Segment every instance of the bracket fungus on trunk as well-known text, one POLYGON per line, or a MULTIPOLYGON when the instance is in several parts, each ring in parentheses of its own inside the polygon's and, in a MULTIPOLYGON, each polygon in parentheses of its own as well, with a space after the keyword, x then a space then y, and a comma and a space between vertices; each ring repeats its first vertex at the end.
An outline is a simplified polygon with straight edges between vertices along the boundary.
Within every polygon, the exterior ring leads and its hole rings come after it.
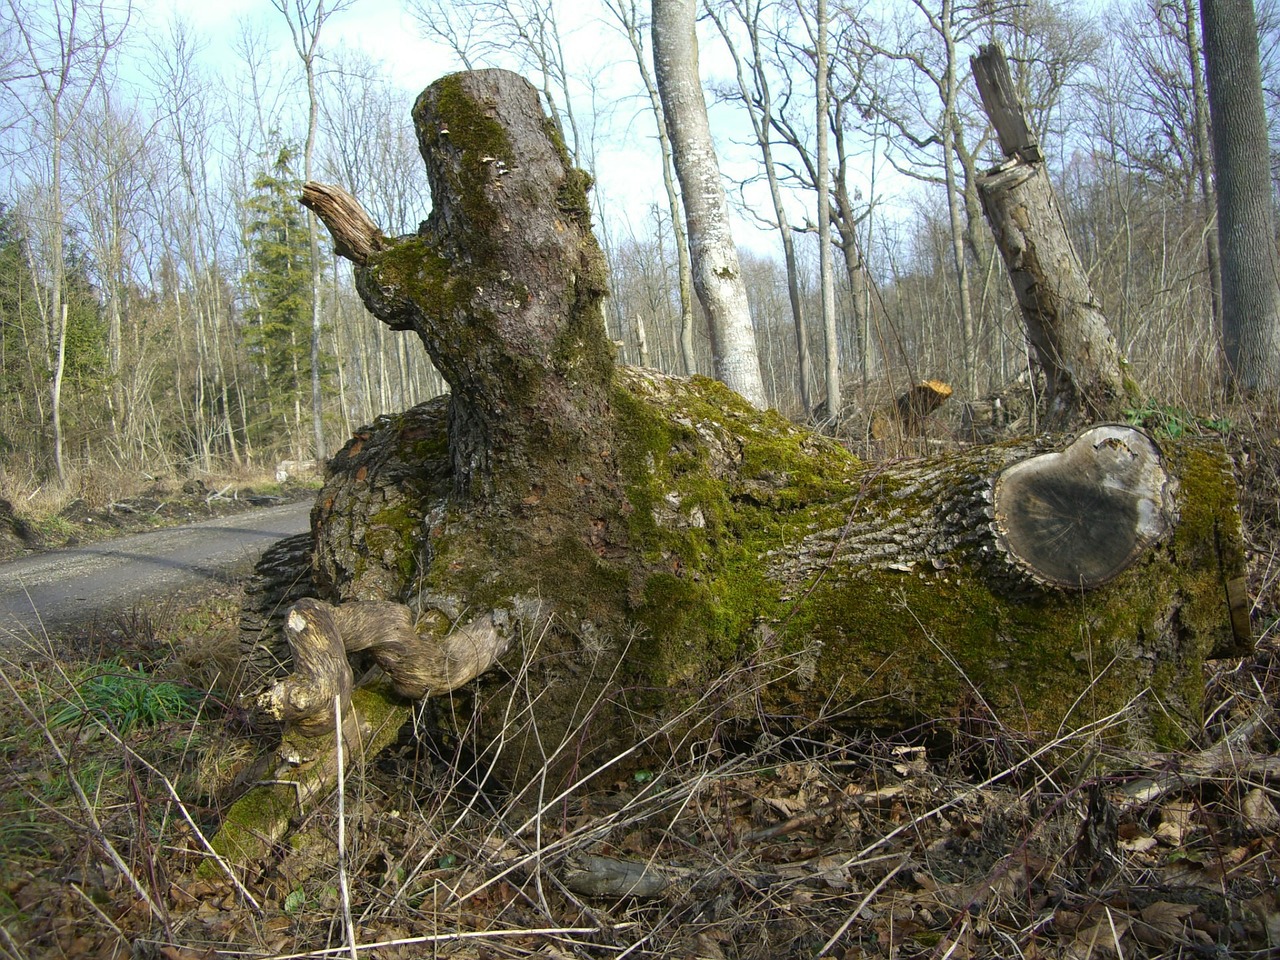
POLYGON ((1043 454, 1009 465, 993 480, 994 531, 998 545, 1028 577, 1046 586, 1089 590, 1110 581, 1171 532, 1177 520, 1175 501, 1176 481, 1167 474, 1160 449, 1148 434, 1124 425, 1098 425, 1083 432, 1064 450, 1043 454))

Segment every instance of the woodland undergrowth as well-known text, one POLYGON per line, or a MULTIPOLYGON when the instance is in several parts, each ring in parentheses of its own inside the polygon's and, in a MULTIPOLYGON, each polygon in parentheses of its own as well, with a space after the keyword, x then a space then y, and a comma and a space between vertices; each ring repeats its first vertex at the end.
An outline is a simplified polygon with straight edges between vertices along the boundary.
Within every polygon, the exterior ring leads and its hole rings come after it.
MULTIPOLYGON (((1280 938, 1280 435, 1273 412, 1212 425, 1192 417, 1178 428, 1223 433, 1239 465, 1258 649, 1248 658, 1216 662, 1206 678, 1206 720, 1191 749, 1175 754, 1118 753, 1105 736, 1110 719, 1069 734, 1023 730, 1017 717, 992 715, 978 689, 950 716, 889 738, 849 729, 837 708, 810 722, 761 717, 751 727, 715 724, 720 684, 687 709, 708 718, 700 741, 669 742, 666 731, 689 727, 672 717, 632 752, 565 785, 545 779, 521 786, 497 783, 469 738, 468 718, 422 709, 389 751, 354 762, 343 784, 263 862, 213 863, 206 841, 266 745, 227 682, 238 657, 239 592, 228 587, 196 608, 156 605, 57 639, 26 635, 27 655, 0 665, 0 860, 0 958, 54 957, 505 957, 894 958, 1276 956, 1280 938)), ((517 682, 511 724, 536 723, 537 691, 517 682)), ((1153 433, 1169 429, 1170 410, 1134 411, 1153 433)), ((549 758, 573 756, 573 734, 541 746, 549 758)), ((752 686, 746 666, 730 685, 739 697, 752 686)))

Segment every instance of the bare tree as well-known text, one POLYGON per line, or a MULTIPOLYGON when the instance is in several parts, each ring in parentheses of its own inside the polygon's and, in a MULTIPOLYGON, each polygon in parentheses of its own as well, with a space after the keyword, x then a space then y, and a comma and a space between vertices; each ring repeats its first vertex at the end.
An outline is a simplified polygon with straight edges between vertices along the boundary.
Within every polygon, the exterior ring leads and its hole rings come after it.
POLYGON ((1201 0, 1208 97, 1212 128, 1222 255, 1223 303, 1222 337, 1229 386, 1243 392, 1280 388, 1280 273, 1274 231, 1266 117, 1263 101, 1255 14, 1252 0, 1201 0))
POLYGON ((810 355, 793 229, 787 211, 778 164, 774 155, 774 105, 768 66, 764 51, 764 4, 758 0, 730 0, 726 5, 746 32, 749 55, 740 52, 727 18, 715 8, 709 8, 709 12, 729 49, 736 67, 737 94, 746 108, 769 188, 773 214, 773 225, 778 232, 786 269, 789 304, 795 335, 798 365, 797 386, 802 408, 807 414, 812 411, 810 355))
POLYGON ((20 123, 25 122, 31 139, 33 166, 29 174, 41 208, 32 221, 38 226, 44 283, 38 287, 38 301, 46 335, 54 464, 60 482, 67 479, 62 418, 62 392, 67 350, 68 306, 64 299, 67 206, 64 191, 66 147, 99 84, 103 82, 127 28, 131 7, 83 0, 59 0, 45 5, 25 0, 6 0, 9 15, 16 31, 17 60, 5 76, 5 87, 20 109, 20 123))
MULTIPOLYGON (((272 4, 288 23, 295 51, 302 63, 305 77, 308 107, 307 133, 304 150, 304 178, 310 182, 313 175, 313 160, 319 113, 319 101, 316 76, 320 37, 324 26, 331 17, 353 6, 358 0, 271 0, 272 4)), ((312 281, 311 285, 312 309, 311 351, 310 357, 312 414, 315 456, 319 461, 327 457, 323 425, 323 404, 321 346, 322 324, 321 295, 321 264, 317 219, 309 210, 308 220, 312 281)))
POLYGON ((663 182, 670 214, 676 248, 680 298, 680 342, 684 373, 689 376, 697 371, 694 353, 694 292, 687 234, 680 210, 680 196, 675 182, 671 143, 665 124, 661 99, 650 66, 649 56, 644 47, 641 18, 636 0, 602 0, 618 22, 630 45, 656 122, 662 162, 663 182))
MULTIPOLYGON (((334 58, 334 68, 320 102, 325 135, 319 163, 323 175, 368 199, 370 213, 394 235, 410 233, 427 214, 421 199, 428 194, 425 175, 401 92, 395 90, 383 65, 362 54, 345 51, 334 58)), ((360 422, 367 422, 383 412, 410 405, 441 391, 441 381, 424 356, 405 348, 403 334, 388 330, 384 325, 367 323, 367 316, 351 288, 350 272, 340 263, 335 265, 333 306, 340 393, 345 395, 347 379, 353 378, 360 422)), ((352 399, 343 402, 344 416, 350 416, 352 399)))
POLYGON ((815 75, 815 124, 817 179, 817 220, 818 228, 822 321, 826 342, 827 413, 831 418, 838 418, 841 410, 841 387, 839 338, 836 321, 829 202, 831 175, 829 153, 830 66, 828 48, 828 20, 826 0, 816 0, 812 32, 816 66, 815 75))
POLYGON ((411 0, 409 7, 426 34, 434 36, 449 46, 468 70, 478 66, 499 66, 532 73, 562 138, 568 145, 576 164, 583 165, 583 142, 570 91, 570 68, 564 45, 558 3, 547 0, 411 0))
POLYGON ((716 376, 754 405, 761 408, 766 402, 755 337, 738 255, 729 226, 728 211, 699 76, 695 0, 665 0, 654 5, 652 25, 653 50, 656 79, 685 208, 695 288, 708 318, 716 376))

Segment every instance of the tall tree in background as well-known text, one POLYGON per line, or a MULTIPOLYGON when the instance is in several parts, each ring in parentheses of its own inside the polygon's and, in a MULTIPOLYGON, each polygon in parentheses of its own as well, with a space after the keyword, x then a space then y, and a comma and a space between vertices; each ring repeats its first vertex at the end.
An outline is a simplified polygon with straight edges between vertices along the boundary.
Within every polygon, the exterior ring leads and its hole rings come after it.
POLYGON ((66 372, 69 308, 64 289, 67 275, 67 204, 64 195, 64 162, 67 145, 99 84, 103 82, 125 31, 131 11, 127 3, 120 10, 104 2, 92 3, 81 0, 57 0, 51 4, 7 0, 7 12, 16 35, 13 66, 4 72, 4 85, 19 113, 14 122, 26 127, 28 154, 32 167, 27 173, 32 209, 27 223, 39 233, 27 237, 33 272, 40 272, 43 281, 34 287, 44 329, 44 349, 49 375, 49 423, 53 439, 54 468, 59 481, 65 484, 67 473, 62 415, 62 389, 66 372))
POLYGON ((815 86, 815 124, 817 175, 817 222, 818 226, 822 323, 826 342, 827 416, 838 421, 842 404, 841 394, 839 337, 836 325, 833 266, 831 243, 829 133, 828 126, 829 92, 828 20, 826 0, 817 0, 813 26, 816 69, 815 86))
POLYGON ((683 371, 687 376, 697 372, 694 354, 694 295, 691 263, 686 229, 681 216, 679 193, 675 181, 671 143, 666 128, 661 100, 653 75, 648 55, 644 48, 638 0, 602 0, 617 20, 631 47, 656 123, 661 156, 663 181, 676 249, 680 303, 680 340, 683 371))
MULTIPOLYGON (((812 411, 810 355, 793 228, 787 212, 778 164, 774 152, 774 106, 768 65, 765 60, 764 15, 764 0, 725 0, 722 11, 708 4, 708 11, 726 44, 736 68, 737 93, 748 115, 769 189, 773 210, 773 226, 778 232, 785 266, 790 310, 796 337, 798 395, 804 412, 812 411), (740 52, 727 16, 730 10, 746 33, 749 55, 740 52)), ((751 302, 760 305, 753 294, 751 302)), ((771 5, 776 14, 778 7, 771 5)))
MULTIPOLYGON (((294 48, 303 65, 306 83, 308 110, 308 122, 304 153, 304 179, 310 181, 313 177, 313 156, 318 125, 319 103, 316 81, 316 72, 320 35, 325 24, 330 17, 352 6, 357 0, 272 0, 273 6, 283 15, 289 26, 294 48)), ((321 343, 322 327, 320 290, 321 280, 319 240, 316 217, 308 210, 307 219, 311 266, 311 334, 310 338, 312 419, 315 457, 320 461, 326 457, 323 423, 323 395, 321 379, 321 343)))
POLYGON ((695 0, 662 0, 653 4, 652 31, 655 74, 685 209, 695 288, 708 318, 716 377, 759 408, 767 405, 758 356, 757 346, 738 254, 729 226, 728 211, 699 75, 695 0))
POLYGON ((38 434, 43 418, 42 395, 45 387, 39 329, 40 322, 25 240, 20 223, 12 209, 0 203, 0 412, 0 454, 21 447, 18 436, 38 434))
POLYGON ((1207 85, 1217 186, 1222 279, 1222 339, 1229 387, 1242 392, 1280 388, 1280 274, 1274 229, 1267 123, 1263 99, 1255 14, 1252 0, 1201 0, 1207 85))
POLYGON ((268 413, 256 421, 253 440, 264 441, 277 430, 277 417, 294 430, 302 427, 301 399, 308 372, 308 320, 312 315, 308 231, 296 198, 301 186, 292 173, 293 153, 287 146, 281 149, 271 169, 260 174, 253 184, 256 194, 246 203, 251 269, 243 280, 250 298, 245 339, 265 378, 268 413))

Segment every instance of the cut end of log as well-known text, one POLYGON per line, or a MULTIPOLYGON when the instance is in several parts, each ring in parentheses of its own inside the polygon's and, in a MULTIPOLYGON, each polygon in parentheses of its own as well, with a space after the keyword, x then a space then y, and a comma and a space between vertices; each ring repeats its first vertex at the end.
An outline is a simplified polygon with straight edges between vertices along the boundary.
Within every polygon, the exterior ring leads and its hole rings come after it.
POLYGON ((1065 450, 1033 457, 1006 468, 997 477, 993 485, 994 529, 998 546, 1016 566, 1040 584, 1062 588, 1089 589, 1107 582, 1133 564, 1147 549, 1167 536, 1176 521, 1172 481, 1164 469, 1161 453, 1151 437, 1139 430, 1121 425, 1103 425, 1086 430, 1065 450))
POLYGON ((911 437, 923 435, 926 419, 953 395, 953 388, 944 381, 928 379, 922 380, 908 388, 891 403, 879 410, 872 418, 871 431, 873 439, 884 440, 898 434, 911 437))

